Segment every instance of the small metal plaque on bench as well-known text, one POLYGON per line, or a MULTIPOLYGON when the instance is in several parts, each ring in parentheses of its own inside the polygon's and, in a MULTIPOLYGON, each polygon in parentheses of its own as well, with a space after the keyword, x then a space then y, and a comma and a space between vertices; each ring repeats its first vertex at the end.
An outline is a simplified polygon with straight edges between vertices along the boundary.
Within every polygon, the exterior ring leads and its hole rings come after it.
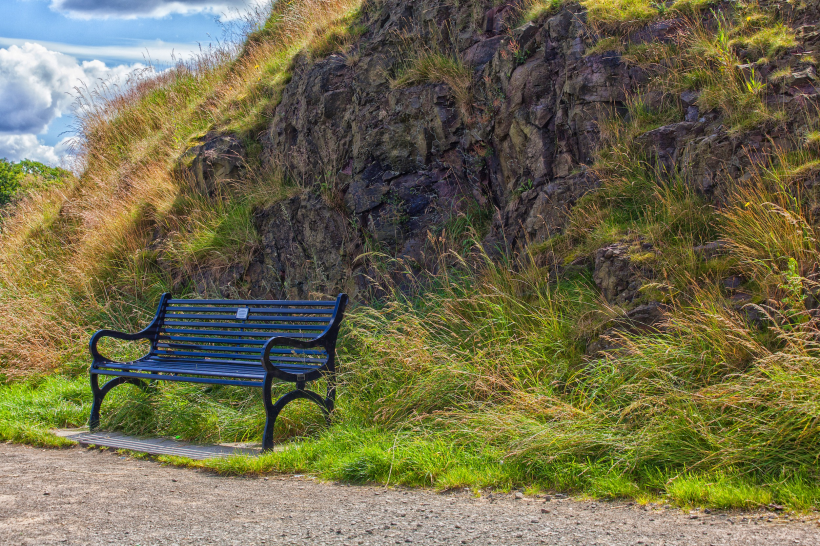
POLYGON ((244 320, 248 318, 249 312, 249 308, 239 308, 236 314, 236 318, 240 320, 244 320))

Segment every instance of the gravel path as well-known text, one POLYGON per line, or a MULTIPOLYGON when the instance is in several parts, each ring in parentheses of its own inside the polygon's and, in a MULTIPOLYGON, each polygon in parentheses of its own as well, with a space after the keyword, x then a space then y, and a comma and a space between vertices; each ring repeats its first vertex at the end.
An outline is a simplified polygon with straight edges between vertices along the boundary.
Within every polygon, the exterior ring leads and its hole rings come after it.
POLYGON ((475 498, 466 492, 445 494, 424 491, 327 484, 293 477, 231 478, 120 456, 111 452, 83 449, 47 450, 0 443, 0 544, 116 544, 127 545, 206 544, 235 545, 258 544, 331 544, 335 545, 440 544, 681 545, 820 545, 820 527, 816 521, 790 522, 759 512, 743 514, 688 514, 674 509, 648 508, 628 504, 518 498, 509 494, 475 498))

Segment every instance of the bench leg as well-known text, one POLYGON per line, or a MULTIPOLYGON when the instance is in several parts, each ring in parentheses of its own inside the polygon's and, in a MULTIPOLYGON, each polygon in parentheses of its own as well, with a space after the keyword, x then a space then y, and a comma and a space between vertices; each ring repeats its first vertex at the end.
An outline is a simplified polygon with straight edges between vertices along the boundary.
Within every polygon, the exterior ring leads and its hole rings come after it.
POLYGON ((331 415, 335 408, 336 386, 335 377, 329 376, 327 379, 328 384, 327 389, 327 395, 325 399, 325 407, 327 408, 326 417, 326 422, 329 427, 331 423, 331 415))
POLYGON ((329 389, 328 398, 324 399, 319 394, 302 388, 298 388, 285 394, 278 399, 274 405, 271 391, 273 376, 267 375, 263 387, 263 397, 266 413, 266 420, 263 438, 263 452, 268 451, 273 449, 274 445, 273 439, 275 422, 279 414, 286 405, 291 402, 298 399, 305 399, 314 401, 322 410, 327 423, 330 424, 330 413, 333 409, 333 400, 335 400, 335 386, 329 389))
POLYGON ((90 373, 91 388, 93 395, 93 400, 91 412, 89 420, 89 430, 92 431, 99 426, 101 405, 106 394, 115 387, 122 384, 132 384, 146 390, 150 387, 148 384, 141 380, 136 378, 117 377, 107 382, 101 388, 99 385, 99 374, 90 373))

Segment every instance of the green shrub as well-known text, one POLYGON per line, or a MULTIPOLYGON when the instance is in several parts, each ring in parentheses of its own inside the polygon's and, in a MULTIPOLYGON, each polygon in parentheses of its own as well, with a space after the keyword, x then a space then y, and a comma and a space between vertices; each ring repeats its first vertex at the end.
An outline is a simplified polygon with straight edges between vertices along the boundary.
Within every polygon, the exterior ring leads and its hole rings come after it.
POLYGON ((0 205, 6 204, 22 191, 42 189, 48 186, 62 181, 71 176, 70 172, 60 168, 54 168, 32 160, 22 160, 18 162, 10 162, 5 159, 0 158, 0 205))

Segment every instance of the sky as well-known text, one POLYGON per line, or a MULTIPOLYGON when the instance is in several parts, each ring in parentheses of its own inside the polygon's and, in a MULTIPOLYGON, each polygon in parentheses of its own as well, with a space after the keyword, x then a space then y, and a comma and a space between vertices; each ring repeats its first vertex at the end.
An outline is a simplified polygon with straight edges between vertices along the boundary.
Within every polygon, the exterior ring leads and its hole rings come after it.
POLYGON ((132 71, 145 69, 162 70, 171 65, 174 59, 187 59, 198 51, 223 39, 225 25, 236 19, 253 4, 260 4, 265 0, 0 0, 0 157, 13 161, 32 159, 53 165, 65 164, 70 150, 70 139, 75 136, 72 109, 78 87, 93 87, 104 81, 124 84, 132 71))

